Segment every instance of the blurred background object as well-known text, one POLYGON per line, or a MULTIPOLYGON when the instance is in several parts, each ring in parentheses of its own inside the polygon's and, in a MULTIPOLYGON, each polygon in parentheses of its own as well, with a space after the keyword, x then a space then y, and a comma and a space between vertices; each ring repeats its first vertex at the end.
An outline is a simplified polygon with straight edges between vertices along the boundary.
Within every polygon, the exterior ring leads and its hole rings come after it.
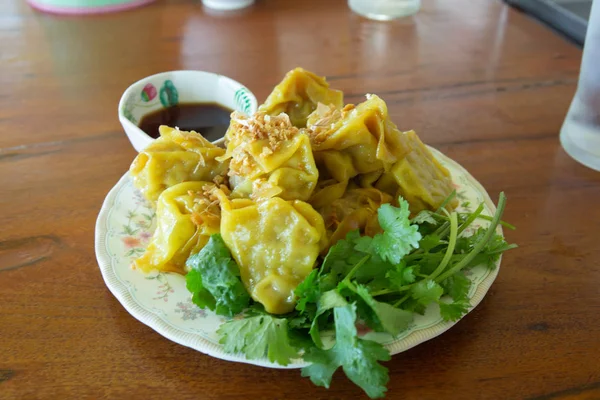
POLYGON ((521 9, 544 22, 573 40, 580 45, 584 42, 589 18, 593 0, 504 0, 509 4, 521 9))
POLYGON ((419 9, 421 4, 421 0, 348 0, 349 7, 356 13, 371 19, 378 20, 390 20, 415 14, 419 9))
POLYGON ((202 3, 207 7, 212 8, 218 10, 234 10, 244 8, 249 6, 253 4, 255 0, 202 0, 202 3))
POLYGON ((586 37, 578 86, 576 93, 560 133, 561 143, 568 154, 576 160, 585 165, 596 170, 600 171, 600 68, 597 64, 600 64, 600 2, 596 1, 592 8, 586 37))
POLYGON ((122 11, 141 6, 154 2, 156 0, 26 0, 30 5, 40 11, 57 14, 81 15, 90 14, 96 14, 122 11))

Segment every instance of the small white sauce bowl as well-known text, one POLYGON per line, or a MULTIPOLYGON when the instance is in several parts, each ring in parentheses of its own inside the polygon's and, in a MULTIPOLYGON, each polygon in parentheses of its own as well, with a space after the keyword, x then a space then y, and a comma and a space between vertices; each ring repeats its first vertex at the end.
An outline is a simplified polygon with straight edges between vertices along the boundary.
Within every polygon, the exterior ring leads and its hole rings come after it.
POLYGON ((218 74, 202 71, 172 71, 161 73, 144 78, 131 85, 123 94, 120 100, 118 108, 119 119, 132 145, 138 152, 142 150, 154 140, 137 126, 144 116, 157 110, 181 103, 216 103, 233 110, 239 111, 248 115, 255 113, 257 109, 257 100, 250 90, 238 82, 218 74))

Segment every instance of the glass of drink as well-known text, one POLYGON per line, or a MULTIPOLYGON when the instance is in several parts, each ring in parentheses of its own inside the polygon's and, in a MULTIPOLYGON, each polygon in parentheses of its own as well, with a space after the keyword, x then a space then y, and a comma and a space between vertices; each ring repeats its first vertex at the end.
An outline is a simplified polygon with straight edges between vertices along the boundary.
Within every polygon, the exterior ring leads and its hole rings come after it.
POLYGON ((411 15, 415 14, 420 8, 421 0, 348 0, 349 7, 356 13, 371 19, 378 20, 389 20, 411 15))
POLYGON ((590 168, 600 171, 600 1, 595 1, 592 6, 590 17, 587 30, 580 74, 577 91, 568 112, 560 133, 561 144, 567 153, 574 159, 590 168))

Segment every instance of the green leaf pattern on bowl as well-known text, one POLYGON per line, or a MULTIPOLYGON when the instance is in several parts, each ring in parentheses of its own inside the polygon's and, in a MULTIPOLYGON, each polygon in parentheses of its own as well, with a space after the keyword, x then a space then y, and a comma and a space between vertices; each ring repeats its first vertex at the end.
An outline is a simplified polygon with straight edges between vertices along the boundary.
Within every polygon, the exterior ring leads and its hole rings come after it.
POLYGON ((243 87, 236 91, 234 96, 234 100, 237 106, 237 108, 246 114, 250 114, 251 110, 252 102, 247 89, 243 87))
POLYGON ((134 117, 133 113, 133 110, 136 105, 136 99, 134 94, 131 94, 127 99, 121 110, 124 117, 128 119, 132 123, 137 125, 138 120, 134 117))
POLYGON ((175 106, 179 103, 179 97, 178 92, 176 88, 171 80, 166 80, 160 90, 160 100, 164 108, 175 106))

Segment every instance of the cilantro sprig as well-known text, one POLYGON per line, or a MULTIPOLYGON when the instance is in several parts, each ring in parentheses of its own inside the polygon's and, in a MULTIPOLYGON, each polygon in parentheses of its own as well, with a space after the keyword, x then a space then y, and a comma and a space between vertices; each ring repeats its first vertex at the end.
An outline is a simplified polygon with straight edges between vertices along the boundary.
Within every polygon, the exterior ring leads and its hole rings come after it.
POLYGON ((288 365, 298 354, 298 349, 291 345, 288 332, 288 321, 284 318, 277 318, 270 315, 259 315, 238 320, 233 320, 224 324, 218 329, 217 333, 221 335, 220 343, 224 345, 224 350, 229 353, 244 353, 248 359, 259 359, 266 356, 269 361, 278 363, 284 366, 288 365))
POLYGON ((242 283, 239 277, 239 269, 232 257, 220 234, 216 234, 211 236, 208 242, 200 252, 188 258, 186 265, 190 270, 186 276, 186 287, 192 294, 192 301, 201 308, 208 308, 220 315, 233 316, 241 312, 249 305, 250 297, 242 283))
POLYGON ((384 232, 371 237, 365 236, 361 237, 355 241, 355 249, 365 253, 379 256, 382 260, 387 261, 393 264, 398 264, 406 254, 419 246, 419 241, 422 237, 418 230, 418 226, 410 224, 409 216, 410 212, 408 202, 402 199, 399 208, 395 207, 390 204, 383 204, 378 211, 378 217, 379 223, 384 232))
POLYGON ((334 308, 336 340, 335 344, 331 349, 325 350, 314 348, 310 349, 304 356, 305 361, 310 362, 310 365, 302 369, 302 376, 309 377, 314 384, 329 388, 332 377, 336 370, 341 367, 348 378, 363 389, 370 398, 382 398, 387 389, 386 385, 389 380, 387 369, 381 365, 378 361, 388 361, 391 357, 389 351, 376 342, 359 338, 357 332, 356 326, 357 319, 356 306, 352 304, 334 308))
MULTIPOLYGON (((332 246, 318 268, 312 271, 296 289, 296 308, 294 312, 281 316, 269 315, 258 304, 252 305, 243 319, 231 319, 218 329, 225 352, 244 354, 249 359, 266 359, 286 366, 298 357, 311 364, 302 370, 302 374, 319 386, 329 387, 334 373, 341 368, 349 379, 364 390, 370 398, 384 397, 389 372, 380 362, 390 360, 389 351, 381 344, 359 336, 356 326, 361 323, 374 331, 396 336, 410 326, 416 313, 423 313, 431 304, 439 306, 440 317, 445 321, 457 321, 470 310, 471 281, 464 272, 479 265, 494 269, 501 253, 517 246, 507 243, 497 231, 499 225, 515 228, 501 220, 507 199, 501 192, 494 216, 483 215, 484 205, 480 204, 472 213, 448 212, 445 207, 457 193, 452 193, 437 211, 421 211, 411 219, 408 203, 400 197, 398 208, 386 203, 378 209, 378 218, 382 231, 373 237, 363 236, 357 231, 352 231, 332 246), (470 235, 476 220, 487 220, 489 225, 477 229, 470 235), (335 341, 326 340, 333 332, 335 341)), ((234 316, 252 303, 239 278, 239 271, 220 235, 213 235, 203 250, 188 260, 189 272, 186 279, 194 303, 223 315, 234 316)))

